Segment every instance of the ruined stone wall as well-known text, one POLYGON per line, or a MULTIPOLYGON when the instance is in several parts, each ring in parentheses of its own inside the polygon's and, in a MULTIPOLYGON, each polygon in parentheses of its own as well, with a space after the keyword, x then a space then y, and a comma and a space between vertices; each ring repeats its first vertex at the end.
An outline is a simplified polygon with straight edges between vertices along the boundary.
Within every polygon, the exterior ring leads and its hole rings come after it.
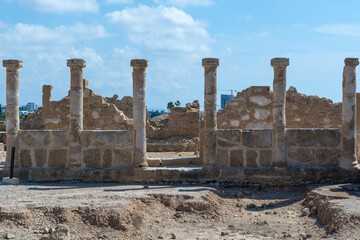
MULTIPOLYGON (((249 130, 221 129, 217 131, 217 167, 272 167, 272 130, 249 130)), ((336 167, 341 156, 342 149, 341 140, 341 129, 286 129, 286 156, 288 166, 295 167, 303 166, 336 167)))
POLYGON ((186 104, 186 107, 175 107, 171 108, 168 120, 156 123, 152 121, 153 122, 148 123, 147 134, 148 137, 151 138, 165 139, 177 136, 192 137, 199 137, 200 121, 200 107, 199 103, 196 99, 193 103, 186 104))
POLYGON ((69 168, 67 158, 68 149, 67 132, 60 130, 21 130, 19 133, 19 168, 69 168))
POLYGON ((82 135, 83 143, 82 147, 83 159, 83 168, 124 168, 131 167, 132 163, 133 151, 133 130, 115 130, 109 131, 95 130, 93 131, 83 131, 82 135))
POLYGON ((220 167, 271 167, 272 161, 271 149, 272 149, 272 130, 236 130, 238 129, 226 130, 222 129, 217 131, 217 141, 216 145, 217 151, 217 166, 220 167))
MULTIPOLYGON (((260 86, 253 86, 243 91, 238 93, 236 97, 225 107, 218 113, 218 129, 272 129, 272 102, 273 94, 269 86, 264 87, 260 86)), ((325 98, 320 98, 316 96, 308 96, 297 92, 294 87, 290 87, 286 95, 286 128, 337 128, 341 127, 341 103, 334 103, 330 100, 325 98)))
POLYGON ((287 162, 289 166, 338 166, 338 162, 342 152, 341 137, 341 129, 286 129, 286 142, 287 162))
MULTIPOLYGON (((122 168, 131 167, 133 147, 133 134, 132 130, 123 130, 103 131, 96 130, 92 131, 82 131, 82 164, 81 168, 85 169, 100 168, 122 168)), ((68 159, 68 138, 67 131, 61 130, 21 130, 19 134, 19 162, 15 164, 19 169, 38 168, 71 168, 68 159)))
MULTIPOLYGON (((132 97, 125 97, 121 100, 117 100, 117 95, 111 98, 104 98, 87 87, 87 81, 84 81, 84 100, 83 104, 84 112, 84 129, 87 130, 123 130, 132 129, 132 122, 122 110, 123 110, 132 117, 132 97)), ((25 119, 21 124, 22 129, 39 129, 66 130, 69 128, 70 100, 69 95, 58 101, 51 101, 51 94, 52 86, 48 85, 44 85, 43 90, 43 109, 37 113, 34 113, 25 119)))

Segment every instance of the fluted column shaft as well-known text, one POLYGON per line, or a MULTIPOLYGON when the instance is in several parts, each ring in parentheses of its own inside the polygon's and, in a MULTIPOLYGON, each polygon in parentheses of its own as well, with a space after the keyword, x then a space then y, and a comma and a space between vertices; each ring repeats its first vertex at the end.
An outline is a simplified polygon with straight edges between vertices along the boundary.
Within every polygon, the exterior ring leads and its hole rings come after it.
POLYGON ((71 167, 81 167, 82 161, 81 136, 83 129, 83 68, 86 67, 86 62, 82 59, 71 59, 67 61, 67 66, 70 67, 71 80, 70 89, 70 123, 68 135, 68 159, 71 167))
POLYGON ((339 166, 345 169, 353 169, 357 165, 356 152, 356 125, 355 127, 356 119, 356 111, 355 113, 356 105, 356 67, 359 63, 358 58, 345 58, 345 66, 343 72, 343 87, 342 110, 342 142, 343 146, 342 153, 342 158, 340 159, 339 166))
POLYGON ((289 58, 273 58, 271 61, 271 65, 274 69, 273 94, 273 137, 272 135, 273 143, 273 148, 272 152, 273 166, 277 167, 286 166, 286 141, 285 137, 286 117, 285 109, 286 99, 286 69, 289 64, 289 58))
POLYGON ((130 64, 133 68, 133 74, 132 72, 133 82, 133 115, 134 137, 134 146, 133 167, 148 167, 146 156, 146 68, 148 65, 148 61, 144 59, 133 59, 130 64))
POLYGON ((15 147, 15 166, 17 167, 19 166, 18 159, 18 135, 20 128, 19 105, 19 84, 20 70, 23 66, 23 62, 19 60, 4 60, 3 65, 6 69, 6 148, 7 152, 6 161, 6 167, 10 167, 11 155, 11 151, 12 147, 15 147))
POLYGON ((205 58, 201 61, 205 71, 204 76, 205 80, 204 87, 204 131, 203 158, 203 168, 216 168, 216 145, 217 115, 217 68, 219 65, 219 60, 216 58, 205 58))

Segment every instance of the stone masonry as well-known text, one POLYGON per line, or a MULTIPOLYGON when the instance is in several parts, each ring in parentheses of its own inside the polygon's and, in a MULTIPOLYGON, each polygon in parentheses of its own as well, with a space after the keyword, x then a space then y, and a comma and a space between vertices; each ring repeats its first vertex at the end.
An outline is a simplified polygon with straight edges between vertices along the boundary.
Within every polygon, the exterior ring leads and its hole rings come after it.
MULTIPOLYGON (((68 59, 71 75, 70 79, 71 85, 68 101, 69 111, 66 130, 53 129, 31 130, 19 129, 18 105, 19 101, 19 70, 23 62, 16 60, 3 61, 3 65, 7 68, 7 102, 10 106, 7 117, 7 144, 16 147, 16 174, 21 180, 52 181, 66 180, 132 182, 177 181, 205 182, 210 181, 224 181, 242 185, 250 183, 278 185, 292 184, 359 181, 360 177, 357 173, 358 166, 359 143, 357 142, 356 79, 355 69, 358 64, 358 58, 346 58, 343 74, 343 105, 337 105, 324 99, 312 98, 298 94, 293 87, 286 94, 286 69, 290 59, 282 58, 273 58, 271 64, 274 69, 274 93, 270 92, 269 87, 252 87, 239 94, 226 109, 219 113, 220 128, 218 128, 216 103, 218 58, 206 58, 201 61, 205 71, 204 78, 204 121, 200 121, 199 105, 196 101, 185 108, 173 109, 172 124, 176 123, 178 115, 183 119, 190 117, 192 129, 188 131, 168 124, 173 133, 191 136, 201 129, 200 140, 200 158, 194 166, 150 167, 146 158, 147 130, 148 117, 146 110, 146 75, 147 59, 133 59, 130 64, 133 69, 133 82, 132 119, 125 118, 121 120, 130 129, 84 129, 84 106, 88 104, 88 112, 99 121, 103 120, 101 115, 97 115, 105 105, 116 109, 117 96, 111 99, 109 104, 105 98, 88 91, 90 102, 86 103, 87 81, 83 80, 83 68, 86 62, 81 59, 68 59), (318 101, 324 106, 321 118, 336 118, 317 122, 319 127, 313 126, 308 117, 295 121, 296 106, 306 108, 307 101, 309 106, 318 101), (292 114, 290 123, 302 122, 308 128, 288 126, 287 114, 288 110, 292 114), (342 106, 341 126, 336 109, 342 106), (239 110, 234 116, 227 112, 235 107, 239 110), (92 106, 94 99, 99 99, 99 105, 92 106), (294 104, 298 99, 304 106, 294 104), (234 118, 225 119, 226 114, 234 118), (249 126, 251 120, 255 121, 249 126)), ((52 107, 51 92, 52 87, 45 85, 43 97, 44 101, 43 113, 51 114, 52 107)), ((6 166, 10 165, 8 156, 6 166)))

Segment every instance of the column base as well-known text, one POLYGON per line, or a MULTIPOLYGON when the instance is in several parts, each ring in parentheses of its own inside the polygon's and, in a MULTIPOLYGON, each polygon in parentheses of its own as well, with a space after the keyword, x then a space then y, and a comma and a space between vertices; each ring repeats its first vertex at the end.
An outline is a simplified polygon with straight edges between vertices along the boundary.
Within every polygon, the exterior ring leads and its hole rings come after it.
POLYGON ((19 184, 19 179, 17 178, 4 177, 2 180, 3 185, 4 184, 17 185, 19 184))
POLYGON ((357 160, 351 157, 345 157, 341 158, 339 166, 344 169, 349 170, 357 170, 358 168, 358 164, 357 160))

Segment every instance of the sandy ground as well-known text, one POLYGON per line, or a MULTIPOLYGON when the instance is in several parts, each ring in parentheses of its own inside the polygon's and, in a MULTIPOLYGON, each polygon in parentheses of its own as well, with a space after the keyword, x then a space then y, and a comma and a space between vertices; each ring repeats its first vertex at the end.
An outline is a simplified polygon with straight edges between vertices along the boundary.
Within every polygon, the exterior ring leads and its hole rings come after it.
MULTIPOLYGON (((71 239, 226 239, 343 239, 341 233, 328 234, 321 222, 315 217, 302 217, 301 213, 306 195, 307 189, 303 188, 277 188, 257 189, 235 188, 222 188, 216 185, 145 185, 94 184, 72 183, 40 184, 23 184, 18 186, 0 185, 0 239, 9 233, 15 234, 16 239, 40 239, 44 228, 55 227, 57 223, 65 223, 70 227, 71 239)), ((348 234, 347 239, 360 239, 355 231, 353 236, 348 234)))

